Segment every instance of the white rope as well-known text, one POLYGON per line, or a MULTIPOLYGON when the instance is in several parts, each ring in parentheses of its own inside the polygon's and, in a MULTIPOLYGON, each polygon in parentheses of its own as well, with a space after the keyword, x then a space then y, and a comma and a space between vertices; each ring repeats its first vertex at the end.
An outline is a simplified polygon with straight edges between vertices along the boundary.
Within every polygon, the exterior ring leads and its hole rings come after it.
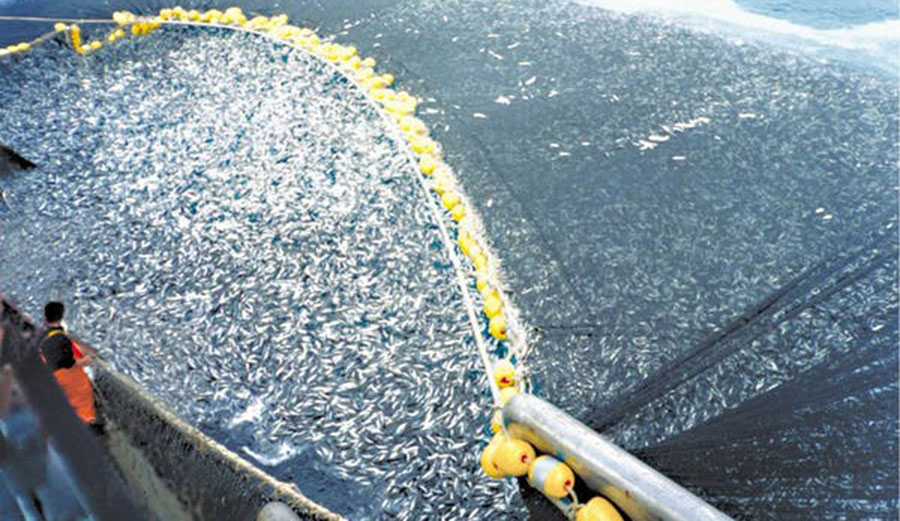
POLYGON ((89 24, 116 23, 111 19, 101 19, 89 18, 85 19, 77 18, 57 18, 35 17, 11 16, 0 16, 0 21, 12 21, 35 22, 62 23, 89 24))

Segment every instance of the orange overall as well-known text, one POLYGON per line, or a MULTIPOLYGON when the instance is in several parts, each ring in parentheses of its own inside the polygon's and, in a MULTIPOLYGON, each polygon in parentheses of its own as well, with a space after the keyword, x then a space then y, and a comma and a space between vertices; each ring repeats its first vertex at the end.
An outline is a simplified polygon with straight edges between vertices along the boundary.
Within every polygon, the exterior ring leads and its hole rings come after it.
MULTIPOLYGON (((90 424, 96 422, 96 417, 92 384, 82 366, 76 363, 69 368, 61 368, 54 371, 54 376, 79 418, 86 423, 90 424)), ((72 352, 76 361, 84 357, 77 343, 72 341, 72 352)), ((48 333, 47 338, 57 334, 65 334, 60 330, 52 330, 48 333)))

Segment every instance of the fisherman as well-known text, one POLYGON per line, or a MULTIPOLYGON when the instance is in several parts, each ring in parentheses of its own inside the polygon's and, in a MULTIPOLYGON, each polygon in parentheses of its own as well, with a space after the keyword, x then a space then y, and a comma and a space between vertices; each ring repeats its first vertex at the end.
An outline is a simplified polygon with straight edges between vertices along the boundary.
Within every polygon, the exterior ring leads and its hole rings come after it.
POLYGON ((93 386, 84 369, 91 361, 96 352, 91 348, 73 342, 62 324, 65 308, 61 302, 51 301, 44 308, 46 330, 39 346, 41 358, 52 371, 56 379, 79 418, 96 431, 100 431, 94 405, 93 386))

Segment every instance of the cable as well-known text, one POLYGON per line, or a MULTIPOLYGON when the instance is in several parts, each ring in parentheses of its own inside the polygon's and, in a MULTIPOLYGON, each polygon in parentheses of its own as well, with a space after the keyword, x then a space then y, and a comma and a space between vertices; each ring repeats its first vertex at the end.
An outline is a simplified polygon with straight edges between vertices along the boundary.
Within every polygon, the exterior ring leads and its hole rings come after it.
POLYGON ((51 23, 65 23, 88 24, 111 23, 115 23, 111 18, 103 19, 92 19, 70 18, 29 17, 15 16, 6 16, 0 15, 0 21, 40 22, 51 23))

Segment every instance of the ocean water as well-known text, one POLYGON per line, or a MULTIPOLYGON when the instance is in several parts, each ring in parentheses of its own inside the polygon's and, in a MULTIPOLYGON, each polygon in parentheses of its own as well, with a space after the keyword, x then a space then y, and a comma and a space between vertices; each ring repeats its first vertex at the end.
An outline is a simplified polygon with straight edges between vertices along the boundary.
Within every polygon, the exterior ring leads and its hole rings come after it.
POLYGON ((767 0, 736 1, 732 0, 677 0, 670 2, 651 0, 575 0, 582 3, 624 13, 639 13, 683 26, 722 35, 737 43, 744 40, 799 52, 823 61, 835 60, 876 68, 893 77, 897 76, 900 65, 900 12, 895 2, 880 0, 857 2, 828 1, 822 2, 767 0))
MULTIPOLYGON (((640 13, 719 34, 776 44, 780 47, 798 49, 823 59, 835 59, 876 67, 896 77, 900 58, 900 9, 893 0, 827 1, 794 0, 569 0, 619 12, 640 13)), ((364 2, 310 0, 302 2, 267 3, 251 1, 240 4, 246 9, 260 11, 284 11, 302 18, 308 16, 313 25, 327 25, 333 22, 347 22, 389 11, 406 2, 393 0, 371 0, 364 2)), ((40 0, 0 0, 0 15, 102 17, 117 9, 152 12, 171 4, 160 1, 123 2, 79 0, 62 4, 40 0)), ((0 46, 36 36, 50 25, 0 22, 0 46)), ((234 3, 216 1, 195 5, 200 9, 212 7, 227 7, 234 3)))
POLYGON ((900 14, 900 4, 891 0, 815 0, 811 1, 791 0, 738 0, 737 4, 749 12, 789 21, 796 24, 809 26, 819 29, 839 29, 885 21, 896 20, 900 14))
MULTIPOLYGON (((896 15, 861 16, 853 5, 808 19, 805 9, 728 2, 322 1, 280 5, 296 21, 359 47, 422 99, 424 115, 480 212, 530 333, 533 350, 527 362, 541 394, 640 456, 739 519, 806 519, 813 516, 894 518, 897 510, 896 364, 897 326, 897 161, 896 15)), ((283 478, 297 479, 312 467, 322 479, 298 482, 302 490, 357 491, 350 516, 423 515, 422 504, 451 519, 500 511, 524 516, 514 485, 483 480, 472 457, 483 434, 483 383, 439 248, 423 249, 433 230, 397 172, 407 169, 372 117, 310 63, 299 63, 311 79, 280 76, 277 53, 245 38, 179 35, 168 42, 158 36, 107 58, 80 60, 55 48, 3 67, 0 139, 47 166, 42 175, 8 181, 0 286, 36 312, 42 299, 62 295, 73 300, 77 325, 116 347, 117 364, 219 439, 283 478), (308 134, 285 136, 291 113, 262 102, 253 120, 240 121, 248 102, 222 103, 232 82, 252 101, 255 82, 287 98, 293 83, 311 100, 290 100, 301 115, 325 106, 321 118, 306 118, 308 134), (384 222, 365 224, 397 264, 385 268, 363 240, 342 243, 364 219, 363 202, 375 203, 384 222), (48 208, 60 219, 50 235, 80 252, 66 263, 46 256, 40 224, 48 208), (361 414, 410 453, 395 461, 388 445, 359 433, 356 415, 361 414), (428 404, 453 403, 454 421, 435 412, 427 427, 442 433, 437 446, 419 432, 428 404), (332 145, 350 156, 331 177, 325 163, 332 145), (131 66, 127 91, 112 90, 125 65, 144 61, 154 67, 131 66), (325 223, 309 214, 310 201, 326 201, 325 223), (290 188, 284 201, 266 183, 268 174, 290 188), (414 335, 424 329, 437 344, 421 352, 414 335), (171 330, 180 331, 178 351, 159 340, 171 330), (233 250, 227 241, 253 238, 252 250, 233 250), (365 438, 361 447, 334 439, 335 433, 365 438), (388 425, 376 420, 398 410, 409 414, 388 425), (381 300, 358 289, 393 287, 381 300), (264 389, 258 379, 272 371, 278 385, 264 389), (253 205, 277 207, 270 223, 253 205), (422 464, 417 475, 403 472, 408 458, 422 464), (366 274, 361 281, 344 281, 341 270, 366 274), (301 173, 298 181, 283 171, 279 158, 301 173), (286 309, 298 314, 294 326, 283 326, 286 309), (269 60, 250 68, 252 50, 269 60), (389 374, 377 378, 365 371, 372 364, 389 374), (359 385, 345 389, 343 367, 359 385), (204 262, 178 262, 175 250, 204 262), (181 387, 193 389, 197 399, 184 401, 181 387), (284 242, 295 234, 313 248, 284 242), (312 419, 290 408, 312 407, 312 419), (363 176, 356 162, 378 170, 363 176), (342 326, 325 328, 320 314, 342 326), (424 297, 403 300, 401 289, 424 297), (255 345, 256 333, 274 341, 255 345), (460 462, 441 456, 461 451, 460 462), (190 200, 203 212, 190 215, 190 200)), ((108 5, 19 3, 13 9, 98 14, 114 8, 108 5)))

